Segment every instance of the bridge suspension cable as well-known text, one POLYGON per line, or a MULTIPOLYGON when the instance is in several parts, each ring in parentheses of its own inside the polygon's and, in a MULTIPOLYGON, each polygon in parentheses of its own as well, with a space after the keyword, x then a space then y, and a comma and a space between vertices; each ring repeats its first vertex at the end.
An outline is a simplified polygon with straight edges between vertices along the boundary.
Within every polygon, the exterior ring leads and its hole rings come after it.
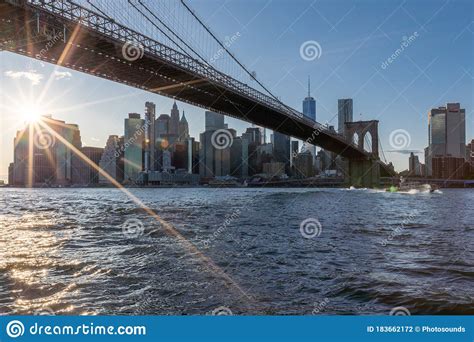
MULTIPOLYGON (((138 0, 138 3, 151 15, 173 35, 182 43, 189 49, 203 62, 208 65, 209 65, 208 61, 203 57, 188 44, 176 33, 154 13, 140 0, 138 0)), ((193 57, 172 38, 167 34, 146 15, 132 2, 134 0, 128 0, 128 4, 129 3, 149 22, 156 28, 161 32, 176 45, 187 55, 192 58, 193 57)))
POLYGON ((209 34, 227 54, 243 69, 245 73, 249 75, 255 82, 271 96, 281 104, 289 109, 294 110, 286 105, 276 96, 262 83, 256 78, 255 74, 251 72, 246 68, 244 64, 239 61, 232 52, 229 51, 229 50, 210 29, 197 15, 185 2, 184 0, 180 0, 183 5, 186 9, 209 34))

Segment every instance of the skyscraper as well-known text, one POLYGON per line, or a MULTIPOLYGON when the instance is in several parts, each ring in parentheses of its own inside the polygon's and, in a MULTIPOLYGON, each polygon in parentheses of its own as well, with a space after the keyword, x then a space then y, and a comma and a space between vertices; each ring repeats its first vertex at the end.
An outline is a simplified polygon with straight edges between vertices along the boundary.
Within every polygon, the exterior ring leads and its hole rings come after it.
POLYGON ((183 110, 183 114, 180 120, 178 129, 179 131, 179 140, 182 141, 186 141, 189 137, 189 126, 183 110))
MULTIPOLYGON (((108 139, 99 163, 99 167, 107 173, 112 178, 119 183, 123 183, 123 177, 124 167, 123 163, 124 137, 120 138, 116 135, 111 135, 108 139)), ((111 184, 110 180, 106 177, 99 173, 99 184, 111 184)))
POLYGON ((296 157, 299 152, 299 141, 298 141, 294 140, 296 141, 291 141, 291 156, 290 160, 291 162, 291 166, 294 166, 294 161, 296 157))
POLYGON ((285 164, 285 171, 287 175, 290 174, 290 169, 291 165, 290 160, 290 137, 287 136, 278 132, 274 132, 273 137, 273 145, 274 159, 276 162, 280 162, 285 164))
POLYGON ((410 153, 409 162, 409 175, 412 176, 421 176, 422 174, 422 165, 419 161, 419 157, 412 152, 410 153))
POLYGON ((63 121, 52 119, 52 116, 44 116, 41 120, 43 125, 47 126, 48 129, 40 127, 30 124, 23 129, 17 132, 14 142, 14 160, 11 170, 11 174, 10 178, 13 185, 20 186, 32 186, 69 185, 73 183, 75 174, 73 170, 78 157, 74 154, 73 149, 80 150, 82 146, 80 133, 78 125, 72 124, 68 124, 63 121), (62 139, 57 139, 59 135, 62 139))
POLYGON ((156 143, 155 138, 155 127, 156 107, 154 103, 150 102, 145 102, 145 117, 146 125, 144 145, 145 155, 145 165, 144 169, 147 171, 156 171, 156 166, 155 160, 156 154, 155 147, 156 143))
POLYGON ((338 133, 344 135, 344 127, 345 122, 352 122, 353 120, 353 100, 349 98, 350 99, 339 99, 338 102, 338 133))
POLYGON ((140 114, 130 113, 129 116, 125 121, 124 150, 124 182, 134 182, 137 180, 138 174, 143 168, 143 146, 145 138, 145 132, 147 128, 144 120, 140 118, 140 114))
POLYGON ((311 96, 310 91, 310 79, 308 76, 308 92, 307 96, 303 101, 303 112, 304 116, 314 121, 316 121, 316 103, 315 99, 311 96))
POLYGON ((205 130, 208 131, 213 131, 226 128, 225 127, 224 118, 225 117, 221 114, 210 111, 206 111, 205 114, 205 130))
POLYGON ((465 109, 462 110, 459 103, 449 103, 444 107, 432 108, 428 114, 428 135, 429 145, 425 150, 425 159, 427 175, 431 176, 433 172, 432 158, 439 157, 466 158, 465 115, 465 109))
POLYGON ((205 123, 206 131, 200 135, 200 140, 201 144, 199 154, 200 164, 199 166, 200 176, 204 178, 210 178, 218 176, 225 176, 230 174, 230 146, 223 148, 216 148, 213 136, 216 130, 227 129, 227 127, 224 123, 224 116, 218 113, 207 111, 205 113, 205 123))
MULTIPOLYGON (((307 96, 303 101, 303 112, 304 116, 311 120, 316 121, 316 103, 315 99, 311 96, 310 82, 310 78, 308 75, 308 92, 307 96)), ((303 145, 305 150, 310 151, 313 157, 313 162, 315 161, 316 155, 316 146, 312 145, 309 144, 305 142, 303 145)))
POLYGON ((171 115, 169 129, 169 134, 177 137, 179 134, 179 111, 176 103, 175 101, 171 110, 171 115))
POLYGON ((161 114, 155 122, 155 131, 156 141, 157 143, 161 141, 161 139, 166 138, 169 132, 170 122, 170 116, 166 114, 161 114))

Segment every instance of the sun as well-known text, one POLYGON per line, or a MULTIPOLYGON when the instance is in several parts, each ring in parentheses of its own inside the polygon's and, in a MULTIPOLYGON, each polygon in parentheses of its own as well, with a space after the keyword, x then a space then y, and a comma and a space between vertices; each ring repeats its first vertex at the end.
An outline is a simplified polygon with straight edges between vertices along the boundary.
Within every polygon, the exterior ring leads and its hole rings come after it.
POLYGON ((20 107, 19 112, 23 121, 25 121, 29 123, 33 123, 41 121, 42 113, 41 109, 37 106, 33 104, 29 103, 30 104, 24 104, 24 105, 20 107))

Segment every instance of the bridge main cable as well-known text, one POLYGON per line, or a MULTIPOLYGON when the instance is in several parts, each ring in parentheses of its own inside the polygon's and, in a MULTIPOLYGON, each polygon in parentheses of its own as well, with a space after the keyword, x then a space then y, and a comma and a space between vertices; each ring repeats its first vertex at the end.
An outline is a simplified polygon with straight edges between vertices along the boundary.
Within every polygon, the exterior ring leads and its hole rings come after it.
POLYGON ((200 24, 211 36, 228 55, 261 87, 272 97, 279 103, 286 108, 292 112, 294 112, 294 109, 290 107, 285 104, 276 96, 262 83, 256 78, 254 74, 247 69, 227 48, 217 37, 207 26, 196 14, 185 2, 184 0, 180 0, 183 5, 187 10, 200 24))

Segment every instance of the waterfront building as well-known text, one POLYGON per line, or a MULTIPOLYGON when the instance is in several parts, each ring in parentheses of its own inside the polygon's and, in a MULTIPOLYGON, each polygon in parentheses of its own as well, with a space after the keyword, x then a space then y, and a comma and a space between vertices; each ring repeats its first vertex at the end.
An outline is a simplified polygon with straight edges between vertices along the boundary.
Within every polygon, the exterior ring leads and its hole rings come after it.
MULTIPOLYGON (((466 155, 465 118, 465 109, 462 109, 459 103, 447 103, 446 106, 431 109, 428 114, 428 146, 425 150, 425 160, 428 177, 443 173, 441 170, 435 170, 432 159, 444 157, 459 158, 465 159, 466 155)), ((449 164, 453 162, 447 160, 446 163, 437 162, 437 166, 449 164)))
POLYGON ((423 164, 419 162, 419 157, 412 152, 410 153, 409 162, 409 175, 412 176, 420 176, 424 175, 423 172, 423 164))
MULTIPOLYGON (((104 171, 112 178, 119 183, 122 183, 124 179, 124 137, 119 138, 116 134, 109 136, 105 147, 99 162, 99 167, 104 171)), ((109 179, 103 175, 99 173, 99 184, 106 185, 111 183, 109 179)))
POLYGON ((137 180, 137 184, 144 185, 164 186, 181 185, 199 185, 199 175, 186 172, 183 170, 176 170, 176 172, 160 171, 140 172, 137 180))
POLYGON ((282 134, 278 132, 274 132, 273 137, 273 153, 274 161, 284 163, 285 165, 285 170, 286 174, 290 174, 291 164, 290 160, 291 160, 290 154, 291 146, 290 137, 286 135, 282 134))
POLYGON ((13 185, 14 183, 13 178, 14 180, 15 165, 14 163, 10 163, 8 169, 8 183, 9 185, 13 185))
POLYGON ((468 174, 469 170, 469 165, 464 158, 460 158, 448 156, 440 156, 438 157, 432 157, 431 161, 432 163, 432 177, 436 179, 462 179, 468 174))
MULTIPOLYGON (((199 156, 200 164, 199 169, 201 178, 205 178, 207 179, 219 176, 226 176, 230 174, 230 145, 224 148, 216 148, 215 143, 215 138, 214 133, 219 130, 228 130, 228 126, 224 124, 224 115, 215 112, 205 111, 205 123, 206 131, 200 135, 200 143, 201 141, 199 156)), ((227 135, 236 135, 230 131, 229 131, 227 135)))
POLYGON ((39 127, 39 125, 28 124, 23 130, 18 131, 14 139, 14 159, 13 164, 10 169, 11 173, 9 178, 15 186, 39 187, 44 186, 65 186, 70 185, 73 181, 73 169, 74 149, 80 150, 82 146, 79 128, 77 125, 54 119, 50 116, 42 116, 41 123, 49 128, 39 127), (62 139, 57 139, 57 134, 62 139))
POLYGON ((474 173, 474 139, 472 139, 470 143, 467 145, 466 150, 466 155, 467 153, 466 159, 470 165, 470 172, 473 173, 474 173))
POLYGON ((176 170, 183 170, 187 171, 188 169, 188 143, 185 141, 178 141, 174 144, 173 148, 172 157, 172 164, 176 170))
POLYGON ((242 137, 244 137, 248 140, 249 144, 254 144, 252 145, 258 146, 262 144, 262 137, 263 139, 262 130, 258 127, 250 127, 246 129, 245 133, 243 133, 242 137))
POLYGON ((313 158, 310 152, 310 151, 305 150, 297 155, 295 161, 295 168, 296 176, 300 178, 304 178, 313 177, 314 175, 314 169, 313 158))
POLYGON ((249 142, 244 134, 242 137, 235 137, 232 144, 230 148, 230 158, 231 166, 230 175, 234 177, 243 179, 248 177, 249 173, 248 157, 249 146, 249 142))
POLYGON ((82 147, 80 151, 88 160, 87 161, 80 157, 74 154, 73 161, 73 171, 72 184, 82 186, 95 186, 99 184, 99 172, 97 169, 100 163, 100 161, 105 149, 96 147, 82 147), (93 166, 89 163, 92 162, 96 167, 93 166))
POLYGON ((264 173, 270 178, 283 176, 285 173, 286 164, 281 162, 271 162, 269 163, 263 163, 263 173, 264 173))
POLYGON ((188 169, 188 173, 197 174, 199 175, 199 156, 200 142, 196 141, 194 137, 189 137, 187 140, 188 164, 187 162, 188 169))
POLYGON ((157 164, 155 160, 156 156, 156 140, 155 128, 156 112, 156 107, 154 103, 150 102, 145 102, 145 121, 146 123, 144 141, 144 170, 156 170, 157 164))
POLYGON ((147 128, 145 124, 145 120, 141 119, 140 114, 134 113, 130 113, 129 116, 125 121, 124 150, 124 183, 134 183, 137 179, 139 172, 143 170, 143 149, 145 138, 145 132, 147 128))

